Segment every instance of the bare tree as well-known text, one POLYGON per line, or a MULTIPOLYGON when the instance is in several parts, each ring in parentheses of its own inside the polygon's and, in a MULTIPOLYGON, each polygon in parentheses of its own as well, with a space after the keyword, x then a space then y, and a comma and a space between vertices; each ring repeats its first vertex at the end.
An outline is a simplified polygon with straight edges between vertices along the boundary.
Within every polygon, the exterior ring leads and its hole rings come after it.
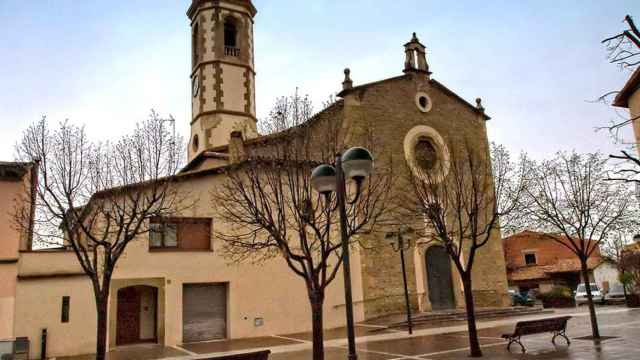
MULTIPOLYGON (((152 112, 151 117, 137 126, 133 133, 114 142, 95 143, 89 140, 84 128, 63 122, 52 128, 45 118, 27 128, 16 148, 20 160, 37 162, 39 175, 36 190, 36 207, 33 231, 34 240, 42 244, 62 245, 72 249, 82 269, 92 283, 97 313, 96 358, 104 360, 107 348, 107 311, 111 279, 117 263, 129 243, 148 230, 148 220, 152 217, 168 215, 179 207, 177 193, 172 184, 172 175, 176 173, 183 153, 179 142, 165 127, 164 121, 152 112)), ((15 222, 26 230, 29 223, 29 219, 17 212, 15 222)))
POLYGON ((608 52, 609 61, 614 64, 618 65, 622 68, 635 68, 640 62, 640 32, 634 23, 633 19, 630 15, 626 15, 624 19, 628 26, 628 28, 617 34, 601 41, 605 45, 608 52))
MULTIPOLYGON (((634 71, 640 63, 640 31, 639 31, 630 15, 626 15, 624 19, 628 26, 628 28, 617 34, 602 40, 608 54, 608 58, 610 63, 617 65, 623 70, 627 70, 634 71)), ((605 129, 609 131, 616 142, 621 142, 620 130, 626 126, 633 123, 638 118, 629 116, 625 113, 620 113, 616 111, 616 118, 610 121, 609 125, 597 128, 597 130, 601 130, 605 129)), ((617 90, 613 90, 602 95, 596 100, 608 106, 611 104, 613 99, 621 92, 617 90)), ((621 156, 628 160, 632 161, 637 158, 623 151, 621 156)))
MULTIPOLYGON (((336 132, 326 130, 334 127, 305 123, 301 117, 292 122, 299 126, 282 131, 267 149, 260 149, 261 157, 250 157, 228 171, 226 182, 212 194, 213 203, 221 220, 230 225, 228 229, 217 229, 217 235, 225 242, 224 251, 232 261, 262 261, 275 257, 283 258, 291 271, 300 277, 305 283, 311 308, 313 339, 313 360, 324 360, 323 337, 323 307, 326 289, 336 277, 342 264, 342 255, 335 196, 318 194, 311 186, 311 173, 314 167, 322 163, 333 163, 335 147, 342 149, 336 132)), ((348 220, 347 236, 350 241, 357 242, 357 235, 373 231, 380 223, 387 209, 386 205, 391 181, 388 170, 379 167, 372 176, 359 186, 362 191, 359 200, 347 207, 348 220)), ((297 105, 288 103, 287 108, 298 109, 293 116, 304 116, 310 111, 305 98, 297 105)), ((280 119, 274 118, 274 123, 281 124, 280 119)))
POLYGON ((284 96, 277 98, 267 118, 263 119, 258 122, 258 128, 261 134, 272 134, 280 132, 299 125, 309 120, 313 114, 313 105, 308 95, 301 96, 297 87, 295 93, 290 96, 284 96))
POLYGON ((574 253, 580 262, 582 278, 586 285, 593 339, 600 337, 589 281, 589 271, 587 261, 600 245, 624 225, 625 215, 633 196, 628 187, 620 183, 609 181, 607 159, 598 153, 590 154, 565 153, 559 152, 554 159, 532 164, 528 172, 530 177, 526 197, 528 201, 527 213, 535 226, 547 234, 548 238, 564 246, 574 253))
POLYGON ((477 334, 472 277, 476 255, 493 237, 495 241, 500 241, 500 218, 505 221, 504 227, 509 227, 508 221, 519 206, 519 199, 523 193, 525 184, 522 170, 510 158, 509 154, 504 147, 493 145, 490 151, 477 151, 465 138, 459 143, 450 144, 449 159, 438 159, 433 162, 425 162, 422 168, 412 168, 410 172, 419 214, 427 224, 425 236, 431 236, 432 241, 444 247, 458 272, 463 283, 471 356, 476 357, 482 356, 477 334))

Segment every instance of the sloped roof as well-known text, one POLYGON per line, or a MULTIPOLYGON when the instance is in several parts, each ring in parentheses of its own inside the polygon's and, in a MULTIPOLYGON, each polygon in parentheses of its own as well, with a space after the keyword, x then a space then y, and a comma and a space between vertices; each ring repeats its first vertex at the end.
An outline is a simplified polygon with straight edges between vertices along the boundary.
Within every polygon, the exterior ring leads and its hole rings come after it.
MULTIPOLYGON (((302 128, 314 124, 323 115, 329 112, 342 108, 344 104, 344 101, 340 99, 320 111, 303 123, 276 133, 262 135, 244 140, 243 145, 249 149, 262 145, 279 141, 287 136, 302 128)), ((228 144, 211 148, 204 151, 190 161, 179 173, 183 173, 193 169, 206 158, 212 158, 228 159, 229 146, 228 144)))
POLYGON ((640 67, 638 67, 627 81, 623 87, 618 93, 615 98, 612 104, 613 106, 627 108, 629 108, 628 101, 631 96, 640 86, 640 67))
MULTIPOLYGON (((476 107, 436 80, 431 78, 429 81, 430 84, 438 88, 445 93, 453 97, 474 112, 483 115, 485 120, 490 120, 491 117, 482 112, 476 107)), ((338 95, 339 97, 343 97, 351 93, 365 89, 374 86, 384 83, 411 77, 408 73, 403 75, 389 78, 381 80, 363 84, 341 91, 338 95)))
MULTIPOLYGON (((508 269, 507 274, 509 281, 515 281, 550 279, 554 274, 569 273, 573 273, 581 271, 581 267, 579 259, 560 259, 553 265, 533 265, 512 269, 508 269)), ((602 263, 603 259, 598 257, 588 259, 587 266, 589 270, 593 270, 602 263)))

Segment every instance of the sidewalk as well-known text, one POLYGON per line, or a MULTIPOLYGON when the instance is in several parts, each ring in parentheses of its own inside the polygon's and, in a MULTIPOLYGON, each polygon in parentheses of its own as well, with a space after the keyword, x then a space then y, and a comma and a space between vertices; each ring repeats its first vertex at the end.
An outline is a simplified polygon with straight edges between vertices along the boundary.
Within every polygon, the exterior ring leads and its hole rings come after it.
MULTIPOLYGON (((249 346, 241 349, 219 352, 207 352, 206 344, 210 344, 214 347, 219 347, 217 343, 203 343, 198 352, 188 350, 190 346, 186 345, 179 350, 188 351, 191 357, 177 357, 171 359, 196 359, 217 356, 237 354, 249 351, 270 350, 274 354, 297 352, 312 349, 312 344, 310 340, 302 339, 298 334, 273 337, 283 340, 290 340, 291 344, 271 346, 249 346)), ((386 330, 382 334, 356 336, 356 344, 362 344, 372 342, 418 338, 426 336, 454 333, 466 333, 467 326, 465 321, 461 325, 433 327, 423 329, 416 329, 411 336, 405 330, 386 330)), ((479 330, 500 327, 507 325, 514 325, 517 321, 540 319, 556 315, 566 315, 579 318, 589 316, 588 309, 584 308, 557 309, 553 314, 546 313, 538 315, 525 316, 478 322, 477 326, 479 330)), ((598 315, 617 314, 628 312, 633 310, 625 308, 613 307, 615 308, 598 308, 598 315)), ((325 347, 344 347, 348 344, 345 337, 329 339, 324 341, 325 347)), ((362 333, 363 329, 382 328, 379 325, 358 324, 356 331, 362 333)), ((334 329, 327 332, 339 332, 343 329, 334 329)))
MULTIPOLYGON (((577 358, 571 354, 590 354, 594 351, 593 341, 572 340, 580 336, 588 335, 590 331, 588 308, 570 308, 557 310, 552 314, 545 314, 481 321, 477 323, 481 345, 490 359, 540 359, 577 358), (565 346, 553 347, 547 334, 523 338, 529 350, 526 356, 517 353, 511 354, 504 350, 504 342, 500 337, 501 333, 511 331, 517 321, 539 319, 557 315, 567 315, 575 318, 570 321, 572 344, 569 348, 565 346)), ((468 354, 468 343, 466 322, 449 326, 438 326, 416 329, 411 336, 405 330, 385 329, 383 325, 357 324, 356 331, 359 360, 413 360, 466 358, 468 354)), ((177 347, 164 347, 160 345, 146 345, 123 347, 110 352, 108 360, 189 360, 244 353, 261 350, 271 350, 272 354, 269 360, 279 360, 310 359, 312 346, 310 333, 300 333, 257 338, 187 344, 177 347)), ((608 345, 607 352, 624 351, 624 357, 602 357, 579 356, 578 359, 630 359, 639 357, 628 357, 631 352, 640 352, 640 336, 640 311, 621 307, 599 307, 597 311, 603 334, 615 334, 618 338, 603 343, 610 342, 616 346, 608 345)), ((345 328, 325 330, 325 342, 326 360, 345 359, 347 343, 345 328)), ((92 356, 58 358, 57 360, 90 360, 92 356)))

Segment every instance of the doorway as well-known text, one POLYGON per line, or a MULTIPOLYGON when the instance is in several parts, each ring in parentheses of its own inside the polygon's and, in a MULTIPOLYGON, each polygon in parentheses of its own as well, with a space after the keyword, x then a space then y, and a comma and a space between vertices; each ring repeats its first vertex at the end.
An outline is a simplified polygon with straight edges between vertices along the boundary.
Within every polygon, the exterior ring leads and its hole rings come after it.
POLYGON ((145 342, 157 342, 157 288, 150 286, 138 285, 140 286, 132 286, 119 289, 117 293, 117 311, 116 334, 116 345, 124 345, 145 342))
POLYGON ((425 253, 425 260, 427 271, 427 285, 429 293, 429 300, 434 311, 440 310, 455 309, 455 304, 450 261, 449 256, 445 249, 441 246, 430 246, 425 253))

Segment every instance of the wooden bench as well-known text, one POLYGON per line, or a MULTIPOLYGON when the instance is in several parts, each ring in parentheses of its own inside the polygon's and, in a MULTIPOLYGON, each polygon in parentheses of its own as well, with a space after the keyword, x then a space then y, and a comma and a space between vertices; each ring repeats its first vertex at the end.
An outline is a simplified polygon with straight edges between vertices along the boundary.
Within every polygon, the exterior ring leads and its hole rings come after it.
POLYGON ((523 336, 549 332, 553 333, 552 342, 555 346, 555 339, 559 336, 564 338, 569 346, 571 342, 566 335, 566 329, 567 323, 571 316, 564 316, 562 317, 548 318, 539 320, 521 321, 517 323, 514 332, 511 334, 503 334, 502 338, 507 339, 509 342, 507 346, 508 351, 510 351, 510 346, 514 343, 521 345, 522 353, 527 352, 520 339, 523 336))
POLYGON ((268 360, 269 356, 271 352, 270 350, 261 351, 243 354, 239 354, 223 356, 203 359, 201 360, 268 360))

